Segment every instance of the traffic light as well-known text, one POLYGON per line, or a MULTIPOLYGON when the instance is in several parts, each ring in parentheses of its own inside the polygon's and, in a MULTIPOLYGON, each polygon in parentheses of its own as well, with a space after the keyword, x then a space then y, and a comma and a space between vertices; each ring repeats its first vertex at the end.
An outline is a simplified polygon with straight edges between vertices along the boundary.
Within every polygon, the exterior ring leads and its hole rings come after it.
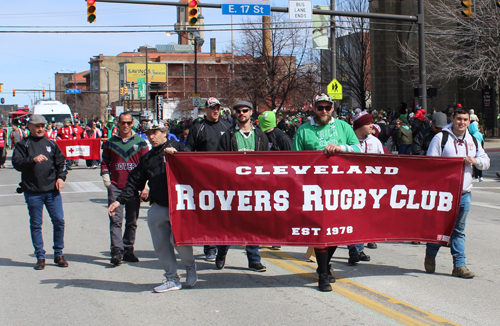
POLYGON ((198 1, 196 0, 189 0, 188 3, 188 9, 189 21, 189 25, 197 25, 198 23, 198 14, 199 16, 198 1))
POLYGON ((16 95, 16 91, 17 90, 13 89, 13 97, 17 96, 16 95))
POLYGON ((496 6, 500 8, 500 1, 496 1, 496 6))
POLYGON ((124 91, 123 87, 120 87, 120 95, 124 95, 124 91))
POLYGON ((461 11, 461 12, 464 16, 468 18, 472 18, 473 12, 473 0, 462 0, 461 3, 462 6, 466 8, 461 11))
POLYGON ((124 95, 128 94, 128 87, 126 86, 123 87, 124 93, 124 95))
POLYGON ((0 84, 0 93, 4 92, 3 91, 3 84, 0 84))
POLYGON ((96 3, 95 5, 96 0, 87 0, 87 20, 90 24, 91 23, 95 22, 96 18, 96 3))
POLYGON ((45 99, 45 89, 42 89, 42 94, 45 99))

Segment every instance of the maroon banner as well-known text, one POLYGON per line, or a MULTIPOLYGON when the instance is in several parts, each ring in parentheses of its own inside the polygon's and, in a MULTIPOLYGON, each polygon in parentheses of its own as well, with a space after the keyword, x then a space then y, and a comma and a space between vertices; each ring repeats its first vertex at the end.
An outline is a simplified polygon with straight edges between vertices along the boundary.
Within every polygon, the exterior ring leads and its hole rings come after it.
POLYGON ((167 156, 167 172, 171 223, 177 245, 198 245, 209 244, 232 245, 278 245, 323 246, 375 242, 420 241, 446 244, 452 232, 458 213, 462 190, 464 167, 463 158, 361 154, 346 153, 331 156, 315 151, 290 152, 221 152, 179 153, 167 156))
POLYGON ((67 160, 84 159, 100 160, 100 151, 101 139, 78 139, 76 140, 57 140, 56 143, 59 147, 67 160))

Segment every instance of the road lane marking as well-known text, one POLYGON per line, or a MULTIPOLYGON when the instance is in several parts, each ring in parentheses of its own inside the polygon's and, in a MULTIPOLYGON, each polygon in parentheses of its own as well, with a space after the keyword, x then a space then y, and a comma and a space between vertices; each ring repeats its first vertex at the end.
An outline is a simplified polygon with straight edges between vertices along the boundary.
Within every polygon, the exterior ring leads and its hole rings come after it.
POLYGON ((75 192, 103 192, 106 191, 102 189, 96 185, 92 182, 66 182, 66 185, 71 187, 75 192))
MULTIPOLYGON (((405 325, 459 325, 443 318, 396 299, 352 281, 339 275, 333 274, 337 280, 332 287, 335 292, 351 300, 405 325), (370 296, 377 298, 378 302, 369 298, 370 296), (404 312, 397 311, 396 309, 404 311, 404 312), (394 308, 388 307, 393 305, 394 308)), ((272 263, 286 270, 312 281, 317 282, 318 278, 314 268, 311 264, 284 253, 266 250, 261 252, 261 256, 272 263)))
POLYGON ((500 209, 500 206, 490 204, 486 203, 478 202, 472 202, 471 200, 471 205, 476 206, 488 208, 497 209, 497 210, 500 209))

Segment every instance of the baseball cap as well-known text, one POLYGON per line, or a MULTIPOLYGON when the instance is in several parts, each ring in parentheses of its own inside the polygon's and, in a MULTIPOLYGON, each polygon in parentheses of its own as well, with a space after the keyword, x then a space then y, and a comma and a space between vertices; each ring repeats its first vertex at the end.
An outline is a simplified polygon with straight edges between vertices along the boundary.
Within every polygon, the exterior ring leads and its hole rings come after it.
POLYGON ((161 121, 154 120, 147 123, 144 128, 145 131, 150 130, 160 130, 164 131, 165 129, 165 123, 161 121))
POLYGON ((314 105, 317 105, 315 104, 322 101, 326 101, 330 103, 334 103, 333 102, 331 98, 328 94, 321 93, 321 94, 316 95, 314 99, 314 105))
POLYGON ((433 114, 432 118, 432 122, 435 128, 443 128, 446 124, 447 126, 447 118, 445 114, 441 112, 437 112, 433 114))
POLYGON ((207 100, 205 104, 206 107, 212 108, 218 105, 220 106, 221 105, 218 99, 214 97, 212 97, 208 99, 207 100))
POLYGON ((40 115, 32 115, 29 120, 29 123, 32 124, 36 125, 39 124, 47 124, 47 121, 44 116, 40 115))

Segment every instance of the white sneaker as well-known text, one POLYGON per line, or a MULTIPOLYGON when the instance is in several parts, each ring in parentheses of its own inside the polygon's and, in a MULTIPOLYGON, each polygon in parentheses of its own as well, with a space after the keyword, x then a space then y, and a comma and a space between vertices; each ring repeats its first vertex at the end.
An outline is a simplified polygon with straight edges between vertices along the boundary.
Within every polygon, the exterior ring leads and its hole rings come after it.
POLYGON ((479 179, 479 182, 482 182, 483 180, 483 178, 481 176, 479 179))
POLYGON ((182 287, 181 283, 178 281, 166 280, 164 283, 159 286, 155 287, 154 290, 155 292, 160 293, 169 291, 180 290, 182 287))
POLYGON ((187 266, 186 269, 186 285, 189 286, 194 286, 198 279, 196 271, 196 263, 195 263, 191 266, 187 266))

